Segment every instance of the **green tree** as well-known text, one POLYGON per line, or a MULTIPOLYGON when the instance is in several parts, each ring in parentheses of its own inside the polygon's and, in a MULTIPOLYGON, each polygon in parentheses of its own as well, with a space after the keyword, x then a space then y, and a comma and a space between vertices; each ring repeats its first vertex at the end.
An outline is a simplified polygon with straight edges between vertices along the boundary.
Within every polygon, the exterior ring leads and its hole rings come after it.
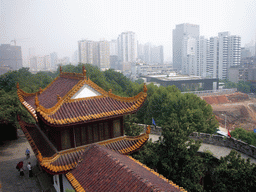
POLYGON ((182 124, 177 120, 177 114, 172 114, 167 122, 162 126, 163 128, 162 132, 163 138, 158 148, 160 159, 158 166, 159 172, 167 177, 177 184, 185 188, 189 191, 201 191, 202 187, 199 183, 200 179, 203 174, 202 169, 203 171, 202 159, 196 155, 198 150, 200 146, 200 141, 194 141, 188 137, 193 130, 180 125, 182 124))
POLYGON ((197 96, 193 94, 182 94, 175 86, 171 86, 166 88, 162 87, 157 88, 153 94, 150 97, 149 95, 146 112, 146 115, 144 116, 146 124, 151 124, 151 120, 153 116, 157 125, 162 124, 169 121, 168 120, 172 114, 176 114, 176 119, 178 123, 179 121, 180 127, 188 128, 194 131, 209 133, 214 133, 217 127, 218 127, 218 123, 214 116, 212 111, 212 107, 203 100, 197 96))
POLYGON ((151 139, 143 146, 143 148, 136 152, 132 154, 133 157, 144 164, 153 169, 157 172, 158 172, 158 166, 160 159, 160 157, 158 152, 159 144, 161 143, 157 142, 153 143, 151 139))
POLYGON ((243 159, 239 153, 234 150, 232 150, 229 155, 223 158, 223 156, 220 161, 220 165, 216 168, 213 175, 214 179, 214 182, 213 191, 218 191, 223 192, 230 191, 256 191, 256 168, 255 164, 251 164, 249 157, 247 160, 243 159))
POLYGON ((245 129, 239 128, 234 128, 236 129, 231 132, 231 136, 235 138, 243 141, 251 145, 252 145, 256 146, 256 134, 253 132, 246 131, 245 129))
POLYGON ((140 135, 143 131, 143 127, 142 126, 138 126, 137 124, 138 120, 135 115, 131 114, 127 114, 129 115, 124 116, 124 127, 125 135, 130 136, 136 136, 140 135))
POLYGON ((135 79, 135 83, 142 84, 144 83, 144 80, 140 78, 136 80, 135 79))
POLYGON ((250 93, 251 89, 251 83, 249 82, 239 81, 237 85, 238 92, 239 91, 245 93, 250 93))

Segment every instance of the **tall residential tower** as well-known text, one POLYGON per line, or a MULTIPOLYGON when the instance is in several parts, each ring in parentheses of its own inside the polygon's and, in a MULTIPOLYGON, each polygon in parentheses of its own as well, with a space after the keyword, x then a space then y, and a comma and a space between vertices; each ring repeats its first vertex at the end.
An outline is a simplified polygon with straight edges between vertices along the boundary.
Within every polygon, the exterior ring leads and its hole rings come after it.
POLYGON ((197 44, 196 44, 199 39, 199 25, 195 25, 186 23, 184 24, 180 24, 175 26, 177 27, 173 30, 173 68, 179 72, 181 72, 184 74, 189 74, 189 71, 193 71, 193 73, 197 71, 196 67, 197 63, 196 65, 198 55, 197 44))
POLYGON ((119 69, 124 71, 125 70, 129 70, 132 62, 133 63, 136 62, 137 56, 137 41, 136 36, 134 32, 128 31, 129 32, 124 32, 119 35, 117 39, 118 55, 119 65, 119 69))

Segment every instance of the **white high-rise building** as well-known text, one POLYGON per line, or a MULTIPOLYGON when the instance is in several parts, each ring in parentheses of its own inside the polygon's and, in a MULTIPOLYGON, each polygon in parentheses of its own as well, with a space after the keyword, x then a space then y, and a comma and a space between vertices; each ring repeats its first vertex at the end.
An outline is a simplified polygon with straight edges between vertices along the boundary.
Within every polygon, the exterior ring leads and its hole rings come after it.
POLYGON ((119 62, 121 65, 120 69, 122 70, 126 70, 129 69, 132 62, 136 62, 137 56, 137 43, 136 36, 134 32, 128 31, 129 32, 124 32, 119 35, 117 39, 118 51, 118 58, 119 62))
POLYGON ((54 53, 50 53, 51 63, 51 67, 52 69, 56 69, 57 67, 58 56, 56 52, 52 52, 54 53))
POLYGON ((80 40, 82 41, 78 41, 78 50, 79 62, 85 64, 85 63, 94 65, 99 67, 99 42, 92 41, 88 40, 80 40))
POLYGON ((209 40, 206 39, 202 36, 200 36, 199 45, 199 62, 198 71, 198 75, 202 77, 206 77, 207 75, 207 64, 209 56, 209 40))
POLYGON ((211 37, 209 43, 209 54, 207 66, 207 76, 214 78, 217 78, 218 76, 218 65, 219 61, 218 54, 219 46, 218 37, 211 37))
POLYGON ((182 74, 193 75, 197 75, 198 62, 197 57, 197 39, 190 36, 188 36, 186 40, 185 40, 187 44, 187 52, 186 50, 187 57, 187 61, 184 61, 183 65, 182 66, 182 74))
POLYGON ((110 45, 108 41, 104 40, 99 42, 99 58, 100 56, 99 62, 99 66, 97 66, 101 69, 109 69, 110 67, 110 45))
POLYGON ((186 23, 184 24, 180 24, 175 26, 177 27, 173 30, 173 68, 179 72, 183 74, 189 74, 189 71, 197 71, 197 67, 195 68, 196 65, 198 65, 199 56, 199 52, 197 51, 198 47, 197 42, 195 46, 195 41, 198 41, 200 32, 199 31, 199 25, 195 25, 186 23), (189 43, 190 49, 188 49, 188 41, 189 43), (188 55, 188 50, 190 50, 189 54, 188 55), (191 43, 193 46, 191 48, 191 43), (191 49, 192 48, 193 48, 192 52, 191 49))
POLYGON ((82 63, 86 63, 91 64, 100 68, 101 69, 109 69, 110 67, 110 45, 109 41, 104 40, 98 41, 80 40, 82 41, 78 41, 78 50, 79 62, 82 63))
POLYGON ((118 55, 117 40, 112 40, 109 42, 110 50, 110 55, 118 55))
POLYGON ((230 32, 222 32, 218 34, 218 37, 214 37, 210 38, 209 47, 209 59, 207 65, 207 71, 209 76, 213 78, 226 79, 228 78, 228 71, 230 67, 239 65, 240 64, 241 54, 241 37, 239 36, 230 36, 230 32))

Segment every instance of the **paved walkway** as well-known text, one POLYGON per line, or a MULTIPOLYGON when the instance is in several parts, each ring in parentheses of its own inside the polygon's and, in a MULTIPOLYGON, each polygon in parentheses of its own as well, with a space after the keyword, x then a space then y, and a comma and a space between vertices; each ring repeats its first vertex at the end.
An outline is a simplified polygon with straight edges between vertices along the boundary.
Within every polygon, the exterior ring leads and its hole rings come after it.
POLYGON ((49 178, 46 173, 40 171, 37 165, 37 161, 35 156, 26 138, 21 130, 18 130, 18 139, 11 141, 7 141, 0 145, 0 192, 42 192, 54 191, 49 178), (20 176, 16 166, 19 161, 23 161, 24 165, 23 165, 25 176, 20 176), (28 162, 31 162, 33 173, 34 175, 31 179, 28 175, 28 171, 27 166, 28 162), (25 151, 27 146, 31 152, 31 157, 27 160, 25 156, 25 151))
MULTIPOLYGON (((218 146, 209 144, 202 143, 200 148, 199 149, 200 152, 211 151, 213 154, 213 156, 219 159, 222 157, 224 157, 228 155, 232 149, 227 147, 218 146)), ((236 152, 240 153, 242 158, 246 159, 250 158, 250 162, 256 164, 256 159, 253 158, 249 156, 239 152, 239 151, 236 152)))

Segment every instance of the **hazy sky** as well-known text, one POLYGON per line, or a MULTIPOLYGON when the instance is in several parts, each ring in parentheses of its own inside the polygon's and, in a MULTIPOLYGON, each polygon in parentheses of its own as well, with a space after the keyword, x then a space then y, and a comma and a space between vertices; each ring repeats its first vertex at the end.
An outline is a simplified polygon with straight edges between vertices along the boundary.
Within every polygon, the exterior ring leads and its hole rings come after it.
POLYGON ((0 43, 8 43, 16 37, 18 45, 22 46, 23 55, 28 56, 28 47, 35 47, 37 55, 44 55, 53 52, 57 52, 59 57, 67 56, 71 57, 74 51, 78 49, 78 40, 85 39, 98 41, 103 38, 106 40, 116 39, 121 32, 128 31, 132 31, 136 33, 138 41, 141 43, 151 42, 152 44, 164 46, 164 56, 165 60, 169 60, 172 55, 172 31, 177 24, 188 23, 200 25, 200 34, 206 37, 217 36, 219 32, 230 31, 231 35, 240 35, 242 45, 256 39, 256 0, 213 0, 209 1, 205 0, 107 0, 7 0, 0 0, 0 43))

